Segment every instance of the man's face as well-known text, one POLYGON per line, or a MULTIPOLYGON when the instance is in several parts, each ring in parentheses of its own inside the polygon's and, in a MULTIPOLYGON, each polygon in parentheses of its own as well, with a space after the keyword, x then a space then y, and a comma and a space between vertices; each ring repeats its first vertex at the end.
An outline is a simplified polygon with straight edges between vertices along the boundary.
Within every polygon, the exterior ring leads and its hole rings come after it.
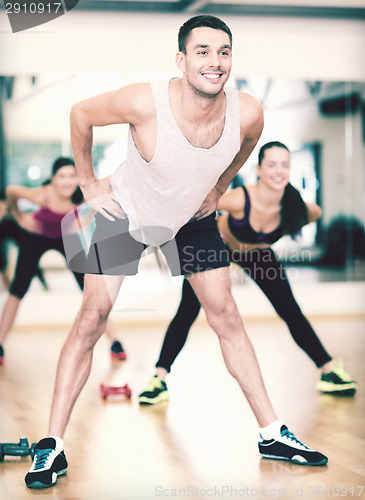
POLYGON ((213 97, 221 92, 230 75, 232 59, 232 51, 229 36, 223 31, 205 27, 200 27, 192 30, 186 44, 186 54, 178 52, 178 65, 180 70, 184 73, 188 83, 197 95, 209 97, 213 97))

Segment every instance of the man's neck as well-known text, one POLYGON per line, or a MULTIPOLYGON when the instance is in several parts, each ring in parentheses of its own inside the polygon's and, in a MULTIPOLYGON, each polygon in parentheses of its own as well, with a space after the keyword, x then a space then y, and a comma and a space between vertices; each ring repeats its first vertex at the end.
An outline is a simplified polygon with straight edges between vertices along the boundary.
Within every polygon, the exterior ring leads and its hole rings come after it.
POLYGON ((225 113, 226 100, 223 88, 217 95, 211 95, 197 94, 187 81, 184 78, 176 79, 174 84, 170 88, 170 95, 172 102, 179 103, 180 112, 185 116, 189 116, 189 120, 194 121, 203 121, 213 119, 211 118, 217 119, 217 115, 221 113, 225 113))

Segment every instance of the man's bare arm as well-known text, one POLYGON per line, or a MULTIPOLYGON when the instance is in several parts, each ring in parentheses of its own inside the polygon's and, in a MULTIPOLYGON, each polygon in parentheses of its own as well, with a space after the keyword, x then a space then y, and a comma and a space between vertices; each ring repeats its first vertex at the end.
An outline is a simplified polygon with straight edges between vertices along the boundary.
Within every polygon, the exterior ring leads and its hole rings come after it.
POLYGON ((232 162, 220 177, 214 189, 208 194, 199 210, 195 215, 195 218, 202 218, 207 216, 216 210, 219 199, 227 189, 235 176, 247 160, 257 143, 261 135, 264 123, 263 114, 263 109, 260 103, 254 98, 245 94, 240 94, 241 112, 241 148, 232 162))
POLYGON ((243 136, 240 150, 229 167, 223 172, 218 181, 216 187, 222 195, 226 191, 235 176, 245 163, 256 145, 261 135, 264 124, 263 109, 260 103, 256 99, 246 95, 245 98, 249 97, 249 102, 253 102, 248 114, 247 104, 241 104, 241 116, 243 116, 241 123, 241 135, 243 136))
POLYGON ((113 221, 115 217, 123 217, 124 214, 109 184, 109 178, 98 180, 95 175, 92 156, 93 126, 103 126, 115 124, 125 124, 130 123, 137 127, 143 119, 144 113, 143 99, 147 91, 147 84, 129 85, 115 92, 108 92, 77 103, 72 108, 70 116, 71 142, 80 186, 83 192, 85 199, 93 209, 99 212, 108 219, 113 221))

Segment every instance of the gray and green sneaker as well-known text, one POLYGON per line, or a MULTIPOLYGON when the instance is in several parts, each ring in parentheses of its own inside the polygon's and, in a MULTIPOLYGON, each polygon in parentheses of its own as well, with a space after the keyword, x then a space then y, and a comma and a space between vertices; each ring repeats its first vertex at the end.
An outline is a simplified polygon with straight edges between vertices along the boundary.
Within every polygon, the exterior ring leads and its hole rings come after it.
POLYGON ((169 396, 167 386, 165 382, 156 375, 150 379, 144 392, 139 395, 139 405, 152 405, 160 403, 169 400, 169 396))
POLYGON ((320 392, 333 395, 346 396, 354 396, 357 390, 358 385, 344 369, 342 360, 337 361, 332 361, 332 370, 328 373, 322 373, 320 379, 317 383, 317 388, 320 392))

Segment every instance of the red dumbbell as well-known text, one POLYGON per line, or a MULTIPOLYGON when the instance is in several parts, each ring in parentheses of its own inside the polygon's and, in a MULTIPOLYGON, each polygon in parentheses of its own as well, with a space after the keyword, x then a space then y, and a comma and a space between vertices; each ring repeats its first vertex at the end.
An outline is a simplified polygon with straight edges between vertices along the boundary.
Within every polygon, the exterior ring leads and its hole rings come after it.
POLYGON ((112 395, 124 395, 128 398, 130 399, 131 397, 132 392, 127 383, 123 386, 107 386, 101 383, 100 388, 102 397, 104 400, 108 397, 112 395))

